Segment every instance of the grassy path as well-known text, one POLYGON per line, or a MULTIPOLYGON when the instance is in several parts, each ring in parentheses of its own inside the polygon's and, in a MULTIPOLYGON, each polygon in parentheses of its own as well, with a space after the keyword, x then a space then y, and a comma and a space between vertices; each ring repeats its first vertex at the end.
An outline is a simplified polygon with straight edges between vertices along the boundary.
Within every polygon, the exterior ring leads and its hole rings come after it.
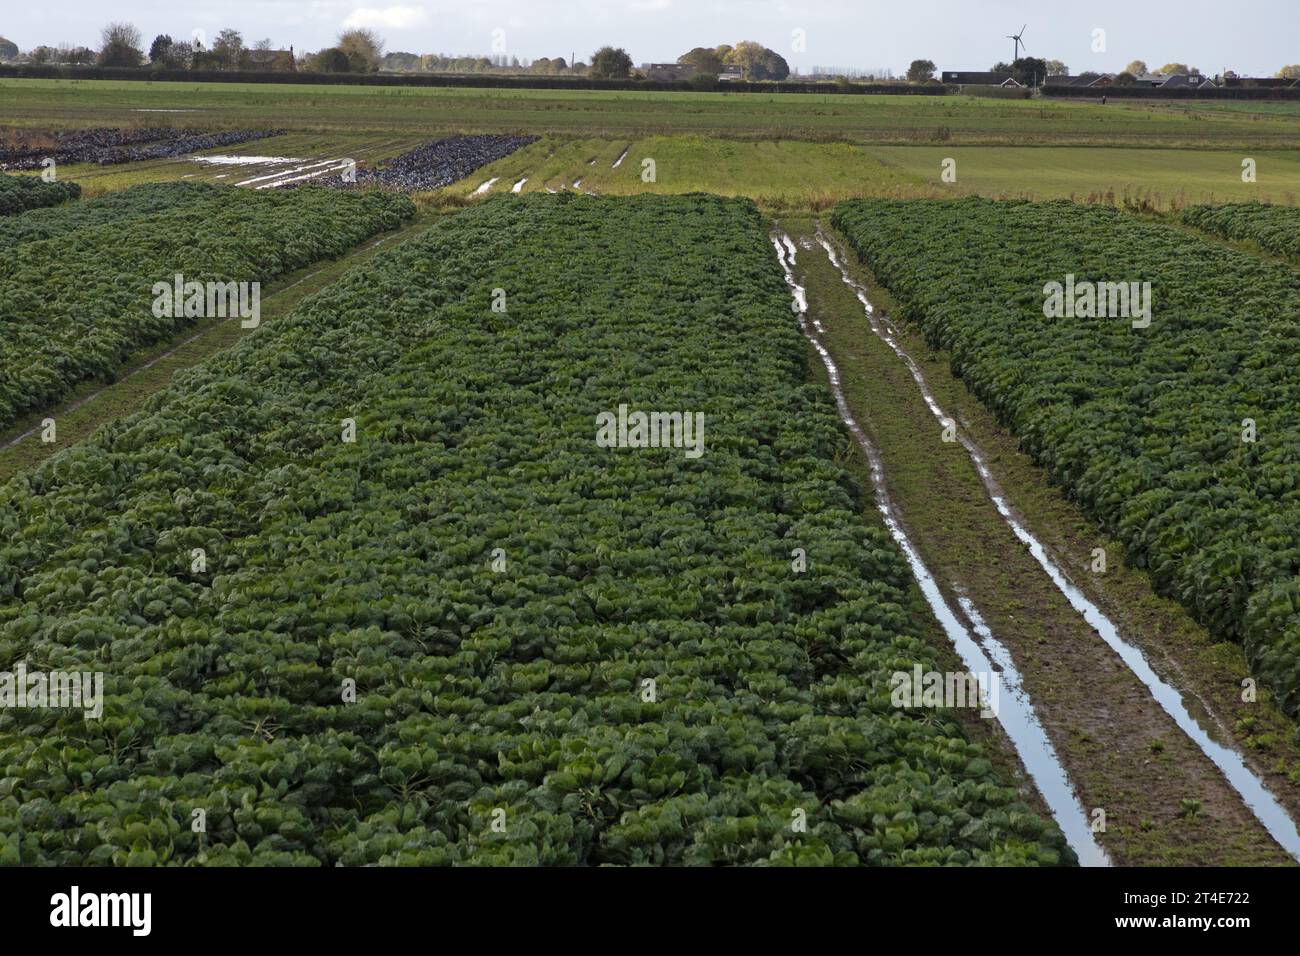
MULTIPOLYGON (((815 228, 811 217, 780 222, 800 247, 797 268, 808 291, 809 313, 826 329, 822 339, 838 365, 849 406, 881 452, 890 491, 917 546, 952 601, 966 596, 1011 652, 1048 735, 1088 811, 1105 810, 1106 830, 1097 839, 1120 865, 1273 865, 1291 862, 1211 762, 1176 725, 1133 674, 1069 604, 995 510, 968 456, 959 444, 947 442, 905 365, 868 327, 859 302, 813 239, 815 228)), ((1138 642, 1158 673, 1192 699, 1201 726, 1221 741, 1233 741, 1294 818, 1300 810, 1300 751, 1284 717, 1265 703, 1242 704, 1239 681, 1248 673, 1239 647, 1215 643, 1175 605, 1155 596, 1142 573, 1123 567, 1119 545, 1105 539, 1016 448, 1015 442, 948 371, 946 359, 903 329, 904 346, 919 363, 937 399, 986 452, 991 470, 1032 531, 1123 632, 1138 642), (1105 548, 1109 559, 1106 574, 1090 574, 1094 548, 1105 548)), ((878 307, 889 308, 888 296, 858 270, 878 307)))
MULTIPOLYGON (((125 365, 114 383, 87 382, 56 408, 26 415, 11 429, 0 435, 0 481, 26 469, 33 468, 71 445, 88 438, 101 425, 139 410, 152 395, 167 386, 174 375, 235 344, 247 332, 236 319, 203 321, 168 342, 141 353, 125 365), (49 417, 55 420, 57 440, 51 443, 42 442, 42 422, 49 417)), ((347 270, 403 239, 409 238, 430 227, 440 216, 423 212, 402 228, 372 238, 344 257, 311 265, 282 279, 263 294, 261 322, 272 322, 291 311, 307 296, 333 283, 347 270)))

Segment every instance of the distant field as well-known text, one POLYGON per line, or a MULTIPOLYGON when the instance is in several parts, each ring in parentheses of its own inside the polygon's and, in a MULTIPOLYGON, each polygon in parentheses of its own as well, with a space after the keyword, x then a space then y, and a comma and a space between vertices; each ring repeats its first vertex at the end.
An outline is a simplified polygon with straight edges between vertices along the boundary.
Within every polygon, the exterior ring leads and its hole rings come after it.
MULTIPOLYGON (((1262 200, 1294 205, 1300 195, 1300 154, 1250 150, 1258 165, 1258 184, 1242 184, 1240 162, 1247 152, 1235 150, 1143 149, 1104 147, 876 146, 791 140, 741 140, 693 135, 634 137, 572 137, 551 135, 445 189, 451 197, 468 198, 490 180, 497 180, 480 196, 507 192, 522 179, 521 192, 574 190, 614 195, 648 192, 667 194, 698 192, 750 196, 767 208, 819 209, 853 197, 939 198, 972 193, 991 197, 1066 198, 1100 201, 1144 198, 1160 209, 1210 201, 1262 200), (940 182, 941 162, 950 157, 957 161, 958 183, 940 182), (642 181, 644 159, 655 160, 655 181, 642 181), (629 154, 616 169, 613 164, 626 149, 629 154)), ((414 147, 427 137, 379 132, 302 131, 208 153, 332 160, 342 157, 373 165, 414 147)), ((267 173, 263 168, 203 164, 187 157, 114 166, 71 165, 60 168, 60 178, 79 183, 89 197, 145 182, 179 180, 234 184, 267 173)))
POLYGON ((294 129, 386 131, 417 136, 453 131, 545 132, 569 135, 643 136, 678 133, 764 139, 785 138, 899 144, 946 142, 995 145, 1104 144, 1131 146, 1250 146, 1282 149, 1300 146, 1295 104, 1177 104, 984 99, 980 98, 787 94, 687 93, 322 86, 300 85, 164 83, 114 81, 0 80, 0 116, 13 125, 79 125, 139 123, 186 123, 231 126, 281 126, 294 129))
POLYGON ((708 192, 728 196, 747 195, 767 206, 823 208, 839 198, 861 195, 915 195, 939 193, 926 187, 922 177, 887 166, 862 147, 840 143, 813 143, 794 141, 741 141, 691 136, 675 136, 627 140, 589 139, 565 141, 553 138, 538 143, 477 172, 470 180, 450 188, 460 195, 470 194, 493 178, 498 179, 489 192, 505 192, 526 177, 521 192, 579 190, 607 194, 708 192), (642 179, 648 174, 647 159, 654 162, 654 181, 642 179), (613 166, 626 149, 627 155, 617 168, 613 166))
MULTIPOLYGON (((495 177, 485 195, 507 190, 524 178, 521 192, 577 190, 609 194, 706 192, 753 197, 766 207, 816 209, 850 197, 931 197, 964 194, 1009 197, 1115 200, 1141 198, 1162 209, 1200 202, 1261 199, 1293 205, 1300 194, 1300 103, 1118 103, 942 97, 628 92, 21 80, 0 81, 0 114, 10 126, 180 125, 285 128, 286 135, 215 152, 318 160, 348 158, 370 165, 452 132, 522 132, 542 134, 544 139, 444 191, 458 202, 495 177), (1258 162, 1258 184, 1241 183, 1241 160, 1248 155, 1258 162), (956 184, 940 183, 941 162, 951 156, 959 164, 956 184), (642 160, 655 160, 655 181, 642 181, 642 160), (612 165, 625 148, 630 154, 616 170, 612 165)), ((181 179, 236 183, 261 175, 267 169, 208 165, 182 158, 114 166, 66 166, 59 173, 93 196, 149 181, 181 179)))
POLYGON ((872 147, 869 151, 901 174, 919 178, 957 193, 998 197, 1099 199, 1109 194, 1147 198, 1160 208, 1198 202, 1257 200, 1294 204, 1300 193, 1300 155, 1265 151, 1083 148, 945 147, 872 147), (957 163, 957 183, 946 186, 939 180, 943 159, 952 157, 957 163), (1257 161, 1257 183, 1242 183, 1242 159, 1249 156, 1257 161))
MULTIPOLYGON (((198 156, 266 156, 310 159, 341 158, 352 159, 360 163, 375 163, 406 151, 425 141, 427 137, 378 132, 291 132, 290 133, 235 146, 203 151, 198 156)), ((95 196, 147 182, 193 180, 232 185, 265 172, 261 169, 202 163, 187 156, 118 165, 69 164, 59 167, 59 178, 79 183, 87 196, 95 196)))

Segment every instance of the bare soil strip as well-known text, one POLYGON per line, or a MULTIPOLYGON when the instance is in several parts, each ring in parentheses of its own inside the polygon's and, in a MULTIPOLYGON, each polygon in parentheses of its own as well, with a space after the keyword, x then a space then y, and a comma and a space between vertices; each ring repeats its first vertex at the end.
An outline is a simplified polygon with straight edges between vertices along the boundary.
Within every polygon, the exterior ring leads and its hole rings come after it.
POLYGON ((1232 747, 1226 747, 1198 725, 1180 692, 1154 672, 1142 651, 1123 636, 1117 624, 1089 599, 1023 523, 990 470, 984 452, 967 433, 959 429, 935 399, 919 366, 898 340, 898 331, 887 316, 877 316, 865 287, 853 279, 847 268, 848 254, 825 234, 819 222, 816 227, 817 242, 863 306, 871 332, 887 344, 907 367, 932 414, 943 427, 953 426, 954 436, 968 454, 993 505, 1014 534, 1073 607, 1129 667, 1181 729, 1208 756, 1272 835, 1292 856, 1300 860, 1300 831, 1265 785, 1232 747))
POLYGON ((968 597, 958 597, 965 621, 952 608, 902 526, 888 491, 880 454, 855 419, 842 390, 842 382, 837 366, 820 339, 826 331, 818 319, 809 324, 806 290, 795 280, 796 248, 786 233, 773 234, 772 241, 792 294, 801 329, 821 359, 841 415, 867 461, 876 503, 889 533, 905 557, 930 610, 969 672, 998 676, 997 704, 986 700, 987 712, 995 714, 1017 756, 1083 866, 1107 866, 1111 861, 1097 843, 1084 808, 1080 805, 1068 776, 1045 733, 1007 651, 983 623, 968 597))
MULTIPOLYGON (((958 441, 944 442, 940 425, 908 368, 891 347, 871 332, 858 297, 819 248, 815 222, 808 218, 783 222, 805 254, 798 257, 797 280, 807 289, 809 316, 840 372, 846 403, 879 451, 889 492, 907 531, 952 605, 976 607, 982 624, 1007 648, 1046 732, 1091 820, 1106 826, 1096 837, 1116 865, 1285 865, 1294 862, 1216 766, 1071 602, 999 512, 970 456, 958 441)), ((1089 599, 1139 645, 1161 679, 1182 690, 1203 729, 1221 741, 1242 740, 1225 732, 1230 725, 1270 729, 1266 765, 1248 744, 1245 759, 1295 818, 1297 749, 1282 730, 1290 723, 1264 701, 1227 707, 1223 698, 1239 697, 1244 662, 1203 634, 1177 606, 1156 597, 1141 575, 1121 565, 1122 550, 1104 538, 1052 488, 947 369, 947 363, 907 330, 896 330, 941 404, 982 451, 991 474, 1042 547, 1077 581, 1088 573, 1094 547, 1107 547, 1109 572, 1080 582, 1089 599)), ((876 306, 890 304, 882 289, 864 281, 876 306)))

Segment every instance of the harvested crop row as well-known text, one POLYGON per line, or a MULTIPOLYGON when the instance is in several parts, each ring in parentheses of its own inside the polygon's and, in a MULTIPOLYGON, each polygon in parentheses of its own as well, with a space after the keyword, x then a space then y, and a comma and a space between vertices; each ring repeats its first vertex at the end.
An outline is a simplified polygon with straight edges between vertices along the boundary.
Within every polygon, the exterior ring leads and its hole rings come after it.
MULTIPOLYGON (((273 195, 217 186, 189 187, 184 204, 142 218, 132 215, 132 205, 123 199, 120 218, 9 247, 0 262, 0 429, 9 426, 19 414, 57 402, 81 381, 110 378, 132 353, 154 344, 207 315, 205 311, 187 312, 178 301, 171 312, 156 310, 155 284, 172 283, 178 273, 188 282, 264 283, 324 258, 339 255, 375 233, 394 228, 416 211, 408 199, 376 192, 345 194, 320 189, 273 195)), ((74 206, 61 211, 81 222, 85 214, 74 206)), ((154 186, 142 202, 160 194, 154 186)))
POLYGON ((743 864, 1061 863, 1074 859, 1056 828, 1027 810, 949 713, 892 707, 890 673, 937 666, 913 619, 908 568, 842 464, 848 439, 825 390, 808 383, 808 356, 753 204, 702 196, 607 199, 503 196, 442 222, 307 300, 298 310, 184 376, 145 413, 112 424, 27 477, 0 487, 0 659, 108 671, 103 719, 34 711, 0 711, 0 862, 17 860, 15 825, 21 813, 24 862, 743 864), (597 417, 630 402, 633 409, 704 414, 699 457, 682 447, 598 447, 597 417), (188 826, 194 809, 207 811, 202 839, 188 826), (807 551, 806 574, 792 568, 792 549, 807 551))
POLYGON ((1231 240, 1247 240, 1255 242, 1264 249, 1277 254, 1300 260, 1300 210, 1294 207, 1253 203, 1193 206, 1185 209, 1182 215, 1183 221, 1192 226, 1231 240))
POLYGON ((1148 569, 1157 588, 1182 602, 1217 635, 1243 641, 1248 660, 1290 714, 1300 710, 1300 455, 1300 424, 1293 413, 1300 394, 1300 370, 1291 359, 1300 347, 1300 274, 1194 238, 1174 228, 1144 224, 1104 207, 1059 203, 1005 203, 975 199, 952 202, 853 201, 837 207, 833 219, 880 281, 903 303, 902 315, 920 324, 932 344, 951 352, 953 369, 1019 438, 1022 445, 1083 507, 1126 545, 1131 560, 1148 569), (1069 278, 1080 296, 1102 282, 1151 282, 1152 316, 1147 328, 1142 317, 1046 318, 1048 285, 1069 278))
POLYGON ((128 222, 210 198, 212 186, 206 184, 173 182, 146 184, 100 197, 54 208, 36 209, 0 220, 0 250, 22 243, 52 238, 90 226, 112 224, 120 226, 128 222))
POLYGON ((69 131, 54 134, 51 142, 37 147, 19 146, 0 148, 0 168, 23 170, 40 168, 45 159, 51 158, 60 164, 85 163, 109 165, 182 156, 201 150, 231 146, 280 135, 285 131, 278 129, 251 129, 212 131, 197 129, 160 127, 135 130, 113 128, 69 131))
MULTIPOLYGON (((45 182, 38 177, 26 176, 8 176, 0 174, 0 217, 8 217, 30 210, 54 206, 80 196, 81 190, 77 183, 45 182)), ((0 227, 7 220, 0 218, 0 227)))
MULTIPOLYGON (((436 190, 464 178, 476 170, 500 159, 537 140, 537 136, 508 136, 483 134, 450 137, 428 143, 385 162, 380 168, 362 169, 356 173, 356 187, 377 186, 382 188, 411 192, 436 190)), ((342 185, 342 180, 330 179, 325 185, 342 185)))

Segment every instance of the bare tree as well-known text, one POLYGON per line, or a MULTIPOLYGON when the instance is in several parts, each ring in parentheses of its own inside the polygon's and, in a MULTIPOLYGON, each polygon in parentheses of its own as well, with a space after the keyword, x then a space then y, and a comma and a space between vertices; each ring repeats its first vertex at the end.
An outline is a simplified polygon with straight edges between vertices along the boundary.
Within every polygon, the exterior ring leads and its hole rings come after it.
POLYGON ((145 56, 141 48, 142 36, 138 28, 129 23, 115 22, 104 27, 101 32, 102 45, 99 55, 99 65, 104 66, 124 66, 133 67, 141 65, 145 56))

